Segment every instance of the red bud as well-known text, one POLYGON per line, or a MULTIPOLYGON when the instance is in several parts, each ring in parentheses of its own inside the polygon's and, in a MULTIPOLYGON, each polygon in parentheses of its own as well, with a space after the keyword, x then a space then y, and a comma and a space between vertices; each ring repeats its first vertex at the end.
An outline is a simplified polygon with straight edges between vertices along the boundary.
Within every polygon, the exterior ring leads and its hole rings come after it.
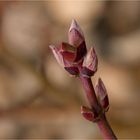
MULTIPOLYGON (((67 52, 67 49, 66 51, 62 50, 64 49, 64 43, 62 46, 58 47, 56 47, 52 45, 50 47, 57 61, 61 66, 65 68, 65 70, 66 70, 72 75, 78 75, 79 73, 79 71, 77 67, 76 66, 72 66, 74 65, 69 61, 73 59, 74 59, 75 55, 74 57, 74 53, 70 52, 67 52)), ((71 47, 69 46, 68 46, 65 42, 65 47, 71 47)))
POLYGON ((81 113, 85 119, 86 119, 93 122, 97 121, 98 117, 98 116, 95 110, 91 109, 87 108, 89 107, 81 106, 81 113))
POLYGON ((99 102, 104 110, 104 111, 108 111, 109 107, 109 101, 107 93, 107 91, 104 84, 100 78, 98 79, 98 83, 95 88, 95 91, 99 100, 99 102))
POLYGON ((84 57, 87 52, 84 38, 83 34, 79 26, 75 20, 73 20, 69 31, 69 42, 70 44, 63 42, 56 48, 56 47, 51 45, 50 47, 55 57, 59 64, 65 68, 69 73, 73 75, 77 75, 79 74, 78 65, 82 62, 84 57))
POLYGON ((94 74, 97 70, 98 61, 96 53, 93 47, 88 51, 88 52, 84 59, 83 64, 82 74, 85 76, 89 77, 93 75, 94 75, 94 74))
POLYGON ((80 47, 78 46, 85 40, 84 37, 83 33, 80 27, 77 22, 73 19, 70 27, 68 35, 69 39, 69 43, 74 46, 76 47, 80 47))
POLYGON ((62 42, 61 47, 61 54, 63 55, 64 59, 64 60, 75 63, 79 63, 79 61, 83 58, 86 53, 86 48, 84 42, 77 48, 76 48, 71 45, 67 43, 62 42))
POLYGON ((63 56, 64 60, 66 60, 70 62, 73 62, 75 60, 76 56, 76 48, 75 48, 69 44, 64 42, 62 42, 61 47, 61 53, 63 56))
POLYGON ((60 48, 55 47, 54 45, 51 45, 49 46, 53 53, 58 63, 63 67, 64 67, 64 61, 61 53, 60 52, 60 48))

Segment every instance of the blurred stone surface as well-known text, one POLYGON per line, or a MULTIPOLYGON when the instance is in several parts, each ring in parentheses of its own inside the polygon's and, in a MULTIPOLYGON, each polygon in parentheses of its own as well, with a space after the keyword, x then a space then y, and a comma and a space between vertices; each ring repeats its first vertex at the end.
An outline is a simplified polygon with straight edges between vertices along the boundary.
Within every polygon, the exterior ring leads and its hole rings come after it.
POLYGON ((0 125, 1 123, 0 128, 0 139, 3 139, 16 138, 18 134, 17 132, 19 132, 19 128, 20 129, 17 124, 16 121, 14 121, 10 119, 0 119, 0 125))
POLYGON ((15 106, 17 105, 25 101, 25 102, 29 99, 35 96, 37 95, 35 94, 40 94, 43 90, 44 89, 44 85, 41 78, 39 76, 33 69, 26 64, 23 63, 23 62, 16 59, 11 55, 8 55, 6 52, 2 51, 0 53, 0 62, 1 60, 0 67, 0 83, 1 83, 0 87, 1 92, 0 93, 0 108, 1 110, 6 109, 13 107, 17 107, 15 106))
POLYGON ((41 2, 26 2, 22 1, 20 2, 14 2, 8 5, 4 10, 2 21, 2 35, 4 42, 5 45, 8 50, 13 53, 13 54, 28 60, 37 60, 43 54, 45 49, 47 48, 50 37, 48 25, 49 23, 44 13, 44 8, 41 2))
POLYGON ((111 62, 112 57, 114 62, 128 65, 139 65, 140 59, 140 46, 139 48, 140 40, 140 29, 136 31, 130 34, 123 37, 116 37, 112 38, 109 42, 109 46, 108 46, 110 51, 110 55, 109 58, 111 62))
POLYGON ((140 11, 139 13, 140 6, 140 2, 136 1, 121 2, 117 1, 113 1, 111 2, 106 2, 106 7, 105 5, 104 11, 97 21, 97 25, 95 26, 96 30, 98 46, 102 56, 113 63, 125 65, 138 65, 140 60, 140 50, 139 46, 140 42, 139 43, 140 31, 140 25, 139 27, 140 19, 140 11))
POLYGON ((140 18, 140 2, 138 1, 109 1, 105 3, 105 7, 104 9, 101 17, 99 17, 99 19, 101 23, 101 29, 103 29, 105 27, 104 31, 108 33, 108 35, 119 36, 130 33, 134 30, 137 30, 138 26, 139 28, 140 18))

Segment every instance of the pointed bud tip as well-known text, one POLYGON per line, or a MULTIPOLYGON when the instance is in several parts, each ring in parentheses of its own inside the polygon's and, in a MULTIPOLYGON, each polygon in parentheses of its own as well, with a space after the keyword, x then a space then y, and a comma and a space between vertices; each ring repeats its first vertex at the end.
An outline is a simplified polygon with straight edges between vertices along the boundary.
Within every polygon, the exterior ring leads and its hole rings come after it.
POLYGON ((77 29, 75 28, 79 28, 79 26, 75 19, 72 19, 72 20, 69 31, 70 31, 74 28, 77 29))
POLYGON ((90 50, 90 52, 94 54, 95 56, 96 54, 94 47, 91 47, 90 50))
POLYGON ((60 52, 60 48, 59 48, 54 45, 49 45, 49 47, 51 50, 55 58, 59 64, 63 67, 64 67, 64 62, 62 54, 60 52))
POLYGON ((99 77, 98 79, 98 83, 103 83, 102 79, 99 77))
POLYGON ((102 89, 107 95, 107 91, 103 82, 101 78, 99 77, 98 81, 98 85, 99 85, 101 89, 102 87, 102 89))
POLYGON ((95 91, 98 97, 99 102, 102 107, 102 108, 106 113, 108 111, 109 107, 109 101, 107 93, 107 91, 103 82, 100 77, 98 80, 98 82, 95 88, 95 91))
POLYGON ((75 19, 72 19, 72 20, 69 31, 70 33, 72 29, 74 29, 78 31, 83 38, 84 38, 84 34, 83 34, 82 30, 75 19))
POLYGON ((49 45, 49 47, 52 51, 55 47, 54 45, 49 45))
POLYGON ((101 80, 101 78, 99 76, 98 79, 96 81, 96 86, 98 86, 98 85, 101 80))
POLYGON ((105 97, 107 94, 107 92, 104 84, 100 77, 99 77, 95 87, 95 90, 98 95, 101 99, 105 97))

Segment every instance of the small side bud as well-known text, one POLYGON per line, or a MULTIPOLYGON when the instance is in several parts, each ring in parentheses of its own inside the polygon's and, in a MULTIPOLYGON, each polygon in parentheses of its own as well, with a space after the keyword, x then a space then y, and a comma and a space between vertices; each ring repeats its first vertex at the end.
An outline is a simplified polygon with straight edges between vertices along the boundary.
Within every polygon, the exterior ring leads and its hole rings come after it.
POLYGON ((98 61, 96 53, 93 47, 88 51, 88 52, 84 59, 83 64, 82 74, 87 77, 93 76, 96 71, 97 71, 98 61))
POLYGON ((95 90, 96 93, 100 104, 105 112, 107 112, 109 108, 109 101, 107 93, 107 91, 104 84, 100 78, 98 80, 98 84, 96 85, 95 90))
POLYGON ((89 107, 81 106, 81 113, 85 119, 89 121, 96 122, 98 119, 98 115, 95 110, 91 109, 87 108, 89 107))
POLYGON ((77 22, 73 19, 70 27, 68 35, 69 41, 70 44, 76 47, 78 47, 85 39, 84 40, 84 35, 80 27, 77 22))

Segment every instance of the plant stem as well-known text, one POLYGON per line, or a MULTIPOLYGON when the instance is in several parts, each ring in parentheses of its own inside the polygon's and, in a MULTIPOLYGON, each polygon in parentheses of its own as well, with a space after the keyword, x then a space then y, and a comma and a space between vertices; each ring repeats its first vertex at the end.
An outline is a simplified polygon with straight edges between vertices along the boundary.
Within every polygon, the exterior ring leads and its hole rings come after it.
POLYGON ((91 78, 87 78, 87 77, 80 76, 80 79, 84 88, 86 95, 91 107, 95 108, 97 112, 100 112, 100 109, 97 98, 96 97, 93 85, 92 84, 91 78))
POLYGON ((117 138, 114 133, 106 118, 105 114, 104 114, 97 123, 98 127, 99 127, 102 134, 105 140, 106 139, 110 139, 117 140, 117 138))
MULTIPOLYGON (((91 107, 95 109, 97 113, 100 113, 102 109, 98 102, 95 92, 91 79, 91 78, 81 76, 83 75, 81 74, 79 78, 80 78, 81 81, 87 97, 91 107)), ((106 118, 105 113, 103 113, 100 117, 98 121, 96 122, 98 126, 99 127, 102 134, 105 140, 106 139, 111 139, 116 140, 117 138, 114 133, 108 122, 106 118)), ((80 68, 79 69, 80 71, 80 68)))

